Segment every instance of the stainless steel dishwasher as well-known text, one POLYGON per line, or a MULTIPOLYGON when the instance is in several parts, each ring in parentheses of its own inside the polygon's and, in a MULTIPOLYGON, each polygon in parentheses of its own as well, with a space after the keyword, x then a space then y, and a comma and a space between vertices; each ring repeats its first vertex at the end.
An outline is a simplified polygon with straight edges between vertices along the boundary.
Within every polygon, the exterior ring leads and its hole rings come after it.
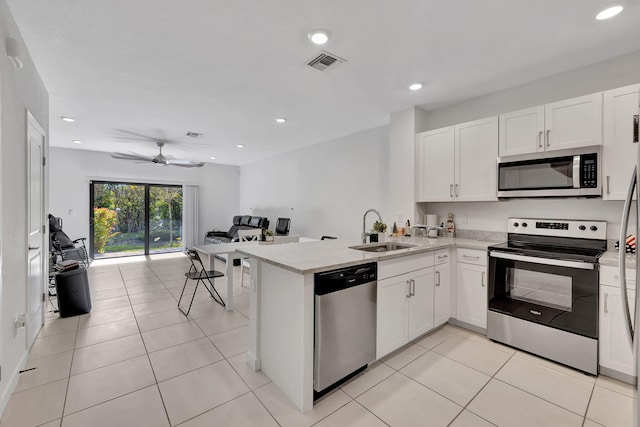
POLYGON ((377 263, 370 263, 351 267, 315 274, 315 325, 314 348, 314 398, 318 398, 366 368, 376 358, 376 309, 377 287, 377 263))

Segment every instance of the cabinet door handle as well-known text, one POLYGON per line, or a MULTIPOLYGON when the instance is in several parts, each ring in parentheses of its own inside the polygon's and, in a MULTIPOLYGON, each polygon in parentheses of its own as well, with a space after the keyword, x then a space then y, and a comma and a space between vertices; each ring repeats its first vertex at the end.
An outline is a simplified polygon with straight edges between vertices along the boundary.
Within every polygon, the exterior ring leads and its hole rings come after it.
POLYGON ((539 131, 538 136, 538 146, 539 148, 543 148, 542 141, 542 139, 543 131, 539 131))
POLYGON ((453 184, 451 184, 450 187, 450 197, 453 198, 453 184))
POLYGON ((438 259, 444 259, 448 258, 448 255, 438 255, 438 259))
POLYGON ((415 296, 415 280, 413 279, 410 280, 411 284, 411 295, 412 297, 415 296))
POLYGON ((440 286, 440 272, 438 271, 434 272, 436 273, 436 284, 434 285, 439 286, 440 286))
POLYGON ((464 254, 463 253, 463 258, 473 259, 478 260, 480 259, 479 256, 471 256, 464 254))
POLYGON ((640 119, 640 115, 634 115, 633 118, 633 140, 634 144, 639 142, 640 124, 639 123, 640 119))
POLYGON ((481 283, 482 287, 485 287, 485 274, 484 270, 481 274, 481 283))
POLYGON ((457 184, 455 184, 455 196, 458 197, 459 195, 459 185, 457 184))
POLYGON ((607 178, 607 189, 606 193, 609 194, 610 194, 610 176, 605 177, 607 178))
POLYGON ((549 147, 550 145, 550 129, 547 129, 546 134, 546 147, 549 147))
POLYGON ((604 313, 608 313, 608 295, 606 292, 604 295, 604 313))
POLYGON ((410 298, 411 296, 411 282, 410 280, 406 280, 406 284, 408 285, 408 290, 406 296, 406 298, 410 298))

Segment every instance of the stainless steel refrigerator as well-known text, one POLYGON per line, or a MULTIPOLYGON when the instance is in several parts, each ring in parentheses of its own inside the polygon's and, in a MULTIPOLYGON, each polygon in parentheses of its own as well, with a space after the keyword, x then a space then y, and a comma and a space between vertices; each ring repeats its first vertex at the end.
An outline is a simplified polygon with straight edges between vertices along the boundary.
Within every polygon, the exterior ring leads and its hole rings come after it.
MULTIPOLYGON (((639 119, 640 113, 640 104, 637 113, 633 117, 633 142, 636 146, 635 156, 636 160, 623 210, 619 240, 619 261, 621 294, 623 311, 624 324, 634 356, 634 362, 636 366, 636 376, 640 371, 640 342, 638 329, 640 314, 638 292, 640 285, 640 251, 636 250, 635 257, 636 265, 635 294, 636 292, 634 318, 632 319, 627 295, 626 280, 626 265, 625 246, 627 233, 632 207, 635 207, 635 216, 633 223, 636 235, 640 232, 640 185, 637 185, 640 165, 640 149, 638 145, 640 129, 639 119), (635 192, 636 199, 632 200, 635 192)), ((640 425, 639 380, 634 397, 634 408, 635 426, 640 425)))

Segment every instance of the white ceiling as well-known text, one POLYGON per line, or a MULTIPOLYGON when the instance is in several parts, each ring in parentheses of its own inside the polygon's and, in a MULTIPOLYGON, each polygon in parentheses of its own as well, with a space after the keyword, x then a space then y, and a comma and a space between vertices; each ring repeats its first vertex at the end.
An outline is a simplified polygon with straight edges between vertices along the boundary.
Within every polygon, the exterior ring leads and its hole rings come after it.
POLYGON ((418 105, 427 110, 624 54, 640 50, 640 5, 637 0, 623 2, 625 11, 609 21, 595 22, 595 13, 612 2, 606 0, 276 0, 132 0, 7 0, 50 95, 50 145, 100 151, 133 151, 147 155, 157 154, 155 143, 120 139, 131 132, 176 141, 166 145, 164 153, 180 158, 211 162, 209 156, 217 156, 217 163, 241 165, 282 152, 387 124, 390 113, 418 105), (322 49, 308 42, 306 32, 317 27, 329 29, 334 35, 324 49, 349 61, 323 73, 304 65, 322 49), (420 92, 408 92, 407 85, 418 80, 426 84, 420 92), (185 136, 186 130, 205 133, 196 141, 185 136), (76 123, 61 122, 60 116, 76 117, 76 123), (279 126, 273 118, 285 116, 289 122, 279 126), (72 139, 84 140, 82 145, 71 144, 72 139))

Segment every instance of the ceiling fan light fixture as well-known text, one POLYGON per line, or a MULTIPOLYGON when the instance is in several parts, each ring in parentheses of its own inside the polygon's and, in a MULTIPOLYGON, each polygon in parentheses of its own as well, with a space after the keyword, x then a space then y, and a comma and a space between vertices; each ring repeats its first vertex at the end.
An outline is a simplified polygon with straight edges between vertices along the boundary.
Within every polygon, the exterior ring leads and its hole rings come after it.
POLYGON ((72 140, 72 143, 77 144, 81 144, 84 142, 80 140, 72 140))
POLYGON ((600 12, 596 15, 596 20, 605 20, 613 17, 619 14, 623 10, 623 6, 617 5, 605 9, 600 12))
POLYGON ((331 35, 329 31, 325 29, 314 29, 308 33, 308 39, 313 43, 317 45, 323 45, 327 43, 331 35))
POLYGON ((61 119, 66 122, 75 122, 75 119, 74 118, 65 116, 61 116, 61 119))

